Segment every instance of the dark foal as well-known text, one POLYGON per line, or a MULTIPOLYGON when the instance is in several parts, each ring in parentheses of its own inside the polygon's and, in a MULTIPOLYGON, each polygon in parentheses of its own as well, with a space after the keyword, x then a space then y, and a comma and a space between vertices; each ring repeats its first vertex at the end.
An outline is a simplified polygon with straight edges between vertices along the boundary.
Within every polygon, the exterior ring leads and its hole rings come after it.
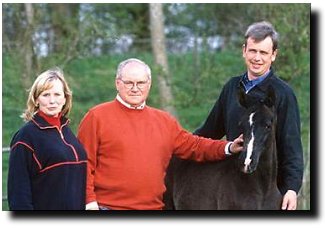
POLYGON ((280 209, 282 197, 277 187, 277 154, 275 140, 275 135, 276 115, 274 107, 275 96, 271 87, 268 92, 268 97, 261 101, 248 101, 244 92, 240 91, 238 96, 239 102, 246 110, 240 121, 240 126, 244 135, 244 151, 239 154, 231 156, 222 161, 201 163, 183 160, 174 157, 171 162, 166 177, 166 182, 167 190, 164 196, 165 209, 170 210, 174 209, 179 210, 276 210, 280 209))

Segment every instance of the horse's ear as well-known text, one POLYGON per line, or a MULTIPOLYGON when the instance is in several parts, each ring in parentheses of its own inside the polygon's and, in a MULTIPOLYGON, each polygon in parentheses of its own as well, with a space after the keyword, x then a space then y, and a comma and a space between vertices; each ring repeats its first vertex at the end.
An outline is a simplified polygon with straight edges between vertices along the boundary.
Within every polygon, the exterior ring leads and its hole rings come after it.
POLYGON ((240 105, 246 108, 247 108, 248 103, 247 103, 245 90, 244 89, 242 86, 238 86, 237 89, 237 97, 240 105))
POLYGON ((267 105, 269 107, 273 107, 275 104, 276 97, 274 89, 271 85, 269 86, 268 87, 266 93, 267 96, 266 97, 264 101, 265 105, 267 105))

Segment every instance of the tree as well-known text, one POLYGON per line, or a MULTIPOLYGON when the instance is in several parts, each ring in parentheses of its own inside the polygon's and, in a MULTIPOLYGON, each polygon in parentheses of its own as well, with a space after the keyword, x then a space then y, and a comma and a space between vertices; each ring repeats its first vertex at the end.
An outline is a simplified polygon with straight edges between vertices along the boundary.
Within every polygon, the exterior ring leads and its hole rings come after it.
POLYGON ((79 4, 68 4, 61 3, 57 4, 48 4, 49 12, 51 16, 51 23, 52 29, 54 33, 54 39, 55 41, 53 46, 54 52, 58 53, 59 52, 63 52, 71 45, 70 43, 73 38, 78 30, 78 24, 79 18, 78 14, 79 10, 79 4))
POLYGON ((162 108, 167 111, 176 116, 176 111, 172 104, 173 98, 169 76, 169 72, 166 51, 164 29, 164 17, 161 3, 150 3, 150 23, 151 37, 151 41, 155 62, 159 68, 157 76, 158 80, 161 103, 162 108))
POLYGON ((35 65, 36 59, 33 49, 33 41, 32 39, 34 31, 34 11, 33 4, 29 3, 24 3, 25 9, 27 25, 25 36, 25 42, 23 43, 25 71, 24 71, 22 76, 23 76, 22 81, 24 88, 28 88, 30 85, 31 78, 32 74, 32 69, 33 69, 35 65))

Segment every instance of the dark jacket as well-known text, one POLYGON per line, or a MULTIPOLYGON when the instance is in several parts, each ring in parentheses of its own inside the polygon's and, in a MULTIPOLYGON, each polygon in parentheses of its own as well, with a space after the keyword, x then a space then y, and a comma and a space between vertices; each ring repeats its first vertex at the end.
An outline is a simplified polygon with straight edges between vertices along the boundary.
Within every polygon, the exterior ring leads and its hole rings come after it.
MULTIPOLYGON (((303 175, 303 156, 300 129, 300 117, 296 98, 292 89, 283 81, 276 76, 272 69, 268 76, 259 84, 249 91, 247 95, 254 99, 263 99, 266 95, 267 88, 270 84, 274 88, 276 97, 277 123, 276 136, 278 155, 278 186, 281 193, 283 194, 290 189, 298 192, 301 187, 303 175)), ((237 100, 237 90, 238 86, 243 86, 243 81, 244 74, 230 79, 223 88, 219 97, 205 122, 200 128, 195 131, 195 134, 215 139, 221 139, 225 134, 228 140, 233 140, 241 134, 238 124, 240 118, 243 112, 243 108, 239 104, 237 100)))
POLYGON ((68 127, 69 120, 61 116, 61 126, 60 131, 56 126, 51 126, 41 117, 36 114, 33 119, 25 124, 14 136, 11 142, 8 179, 8 200, 10 210, 85 210, 85 204, 86 168, 87 163, 86 153, 83 147, 68 127))

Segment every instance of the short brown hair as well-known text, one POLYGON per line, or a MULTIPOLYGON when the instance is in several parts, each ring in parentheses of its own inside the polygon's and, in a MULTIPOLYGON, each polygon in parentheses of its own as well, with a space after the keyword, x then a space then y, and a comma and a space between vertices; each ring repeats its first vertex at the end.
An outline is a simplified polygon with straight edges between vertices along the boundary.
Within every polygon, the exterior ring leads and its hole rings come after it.
POLYGON ((245 47, 247 44, 247 39, 250 38, 251 38, 256 41, 261 41, 265 39, 266 37, 270 37, 272 39, 273 45, 273 50, 274 52, 277 48, 278 50, 279 35, 274 28, 271 23, 270 23, 266 21, 260 21, 262 22, 257 22, 250 25, 247 30, 245 34, 245 47))

